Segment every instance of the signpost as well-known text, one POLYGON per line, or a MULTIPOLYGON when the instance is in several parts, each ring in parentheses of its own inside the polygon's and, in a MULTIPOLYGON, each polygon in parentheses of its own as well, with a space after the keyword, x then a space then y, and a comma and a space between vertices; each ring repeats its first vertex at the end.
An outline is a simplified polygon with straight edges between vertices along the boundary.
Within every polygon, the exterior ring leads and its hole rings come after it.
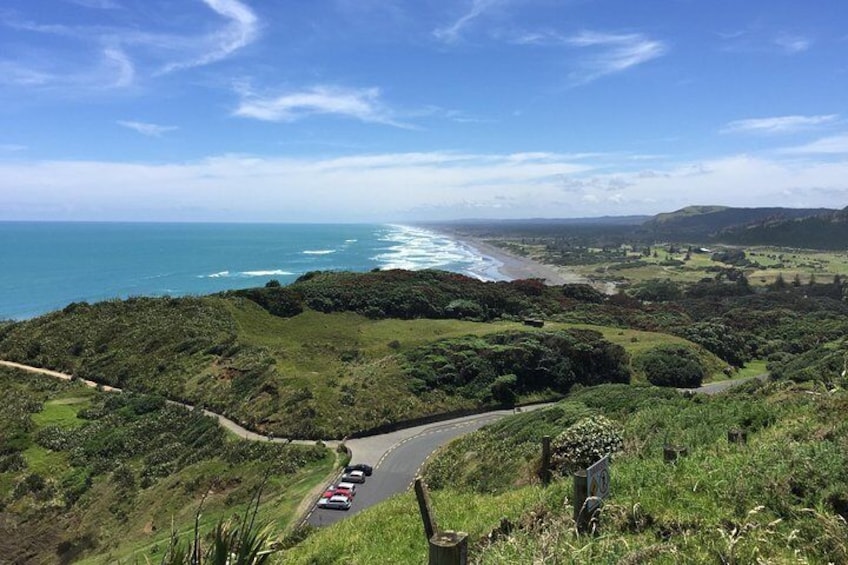
POLYGON ((608 497, 610 488, 609 459, 608 454, 586 469, 587 492, 586 510, 590 513, 600 506, 600 500, 608 497))

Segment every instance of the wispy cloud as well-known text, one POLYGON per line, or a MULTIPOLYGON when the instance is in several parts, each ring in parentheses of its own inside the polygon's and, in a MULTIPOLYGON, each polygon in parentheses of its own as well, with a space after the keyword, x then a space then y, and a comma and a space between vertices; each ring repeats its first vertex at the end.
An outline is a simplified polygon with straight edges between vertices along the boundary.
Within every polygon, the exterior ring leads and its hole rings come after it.
POLYGON ((102 9, 117 9, 121 7, 116 1, 112 0, 65 0, 71 3, 79 5, 87 8, 102 9))
MULTIPOLYGON (((50 57, 41 56, 41 61, 20 62, 0 61, 0 83, 34 87, 63 87, 68 85, 86 88, 92 90, 106 88, 125 88, 133 85, 139 76, 160 75, 222 61, 256 40, 259 35, 261 22, 254 12, 240 0, 201 0, 205 6, 226 22, 205 33, 166 33, 144 28, 145 21, 125 26, 101 24, 68 25, 61 23, 44 23, 12 18, 7 14, 0 14, 4 25, 20 31, 58 36, 76 42, 81 50, 99 54, 102 62, 99 67, 82 67, 78 59, 63 50, 50 53, 50 57)), ((67 0, 90 8, 105 9, 121 8, 117 3, 109 0, 67 0)))
POLYGON ((27 151, 28 146, 19 144, 12 144, 7 143, 3 144, 0 144, 0 152, 9 152, 7 153, 27 151))
POLYGON ((783 31, 776 31, 772 29, 766 29, 758 25, 753 25, 746 28, 728 32, 719 32, 718 36, 722 39, 722 49, 731 52, 756 53, 772 53, 792 55, 809 50, 814 45, 814 39, 804 35, 783 31))
POLYGON ((503 3, 504 0, 472 0, 470 8, 460 17, 449 25, 443 26, 438 28, 433 31, 433 35, 440 41, 447 43, 455 43, 461 39, 463 30, 473 23, 474 21, 491 8, 499 4, 503 3))
POLYGON ((150 123, 134 121, 128 121, 118 120, 117 124, 129 129, 133 130, 143 135, 153 137, 160 137, 165 133, 179 129, 175 126, 166 126, 150 123))
POLYGON ((594 54, 581 62, 582 70, 573 72, 571 77, 579 84, 585 84, 607 75, 621 72, 659 57, 667 53, 668 49, 667 45, 663 42, 638 33, 622 34, 601 33, 592 31, 585 31, 566 38, 564 42, 574 47, 595 50, 594 54))
POLYGON ((119 48, 112 47, 104 49, 103 54, 109 63, 115 70, 115 77, 112 86, 118 88, 130 86, 134 82, 135 74, 135 69, 133 63, 125 53, 119 48))
POLYGON ((49 83, 53 80, 53 76, 49 73, 37 69, 31 68, 16 61, 12 61, 8 60, 4 61, 0 60, 0 84, 28 87, 42 86, 49 83))
MULTIPOLYGON (((478 217, 568 217, 628 213, 652 213, 684 206, 708 194, 714 203, 739 206, 773 205, 843 207, 848 194, 848 163, 844 159, 814 158, 760 158, 736 154, 709 160, 654 163, 648 168, 632 169, 632 163, 617 162, 611 157, 591 162, 577 162, 568 156, 549 153, 480 154, 443 152, 352 154, 337 158, 304 158, 222 155, 193 161, 150 164, 108 161, 48 161, 0 159, 0 219, 97 219, 107 214, 111 219, 234 221, 375 221, 456 217, 470 213, 478 217), (114 187, 120 185, 124 190, 116 194, 114 187)), ((816 150, 848 151, 848 135, 817 144, 816 150)))
POLYGON ((804 36, 787 34, 779 34, 774 40, 774 44, 781 48, 785 52, 789 54, 799 53, 808 50, 812 45, 812 40, 804 36))
POLYGON ((833 123, 839 118, 839 114, 830 114, 826 115, 795 115, 737 120, 728 123, 721 129, 721 133, 765 133, 769 134, 784 133, 791 133, 809 129, 833 123))
POLYGON ((208 7, 229 21, 228 26, 203 37, 198 43, 203 47, 203 52, 185 61, 171 63, 165 66, 162 72, 170 72, 176 70, 205 65, 225 59, 235 52, 253 42, 259 36, 259 20, 253 11, 247 6, 238 0, 203 0, 208 7))
POLYGON ((803 145, 781 149, 779 152, 784 154, 807 155, 812 155, 816 154, 823 155, 848 155, 848 134, 844 134, 833 136, 825 137, 803 145))
POLYGON ((314 115, 333 115, 357 119, 364 122, 377 123, 404 128, 413 127, 396 120, 389 109, 381 102, 381 94, 379 88, 354 89, 331 86, 316 86, 309 89, 290 92, 275 96, 258 96, 246 91, 242 93, 242 101, 233 114, 237 116, 275 122, 292 122, 314 115))

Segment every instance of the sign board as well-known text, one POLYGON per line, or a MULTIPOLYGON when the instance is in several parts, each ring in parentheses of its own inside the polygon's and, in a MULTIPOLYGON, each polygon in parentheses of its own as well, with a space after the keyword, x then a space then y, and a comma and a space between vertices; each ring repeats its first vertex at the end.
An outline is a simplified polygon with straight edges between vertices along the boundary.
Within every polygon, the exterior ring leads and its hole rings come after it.
POLYGON ((586 507, 587 511, 592 512, 601 505, 599 500, 608 497, 610 488, 609 459, 609 455, 606 455, 594 464, 587 468, 587 494, 586 507))

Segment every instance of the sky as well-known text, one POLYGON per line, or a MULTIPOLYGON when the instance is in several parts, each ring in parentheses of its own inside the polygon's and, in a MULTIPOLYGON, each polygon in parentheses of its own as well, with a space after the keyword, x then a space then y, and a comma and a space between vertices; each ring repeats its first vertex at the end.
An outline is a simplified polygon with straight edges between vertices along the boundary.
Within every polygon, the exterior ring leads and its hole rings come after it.
POLYGON ((693 204, 844 208, 848 201, 848 2, 837 0, 203 0, 4 0, 0 8, 0 220, 79 221, 391 222, 479 218, 582 217, 660 213, 693 204))

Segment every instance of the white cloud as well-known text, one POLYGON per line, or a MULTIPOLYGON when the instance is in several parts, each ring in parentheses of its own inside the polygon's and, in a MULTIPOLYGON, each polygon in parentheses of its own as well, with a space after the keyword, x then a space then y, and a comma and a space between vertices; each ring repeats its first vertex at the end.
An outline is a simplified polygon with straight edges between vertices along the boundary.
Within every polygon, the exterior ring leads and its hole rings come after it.
POLYGON ((0 84, 29 87, 35 87, 45 85, 51 82, 54 78, 51 74, 16 61, 6 60, 0 60, 0 84))
POLYGON ((808 50, 812 45, 812 40, 806 37, 788 34, 780 34, 774 39, 774 43, 786 53, 791 54, 799 53, 808 50))
POLYGON ((247 6, 238 0, 202 0, 208 7, 229 21, 227 26, 197 40, 197 44, 202 52, 185 61, 170 63, 162 71, 166 72, 205 65, 225 59, 235 52, 255 41, 259 34, 259 20, 253 11, 247 6))
POLYGON ((743 119, 730 122, 721 129, 722 133, 791 133, 833 123, 840 117, 836 113, 826 115, 795 115, 761 118, 743 119))
POLYGON ((455 43, 460 40, 463 30, 488 10, 494 6, 501 3, 504 0, 472 0, 470 9, 464 14, 451 24, 435 29, 432 33, 437 39, 446 43, 455 43))
MULTIPOLYGON (((30 61, 0 61, 0 83, 29 87, 75 87, 79 89, 125 88, 135 84, 138 69, 149 74, 165 74, 185 69, 207 65, 226 59, 259 38, 260 21, 253 11, 240 0, 201 0, 206 7, 226 22, 206 33, 173 34, 144 29, 147 22, 134 22, 124 27, 112 25, 79 25, 47 24, 13 19, 6 15, 3 24, 17 30, 35 33, 55 35, 77 42, 80 50, 99 53, 106 62, 98 67, 81 67, 78 57, 63 50, 43 53, 37 61, 32 54, 30 61)), ((119 4, 106 0, 69 0, 87 7, 102 9, 120 8, 119 4)), ((32 51, 42 53, 41 49, 32 51)))
POLYGON ((382 102, 379 88, 354 89, 331 86, 316 86, 309 89, 290 92, 275 96, 258 96, 248 92, 243 92, 241 102, 233 114, 237 116, 276 122, 290 122, 314 115, 335 115, 357 119, 364 122, 377 123, 405 128, 412 127, 395 120, 382 102))
POLYGON ((595 54, 581 62, 582 70, 572 73, 572 78, 579 84, 585 84, 607 75, 624 71, 632 67, 642 64, 665 54, 669 50, 664 42, 649 38, 640 33, 622 34, 601 33, 590 31, 585 31, 564 39, 564 43, 578 48, 595 49, 595 54))
POLYGON ((590 166, 568 162, 498 154, 477 155, 437 153, 357 155, 330 159, 261 158, 249 156, 227 155, 187 163, 149 164, 72 161, 0 162, 0 218, 32 219, 47 201, 55 208, 51 219, 66 218, 69 210, 77 217, 204 220, 303 221, 348 221, 402 218, 410 209, 434 205, 455 206, 470 202, 483 209, 502 204, 505 195, 537 215, 544 212, 551 199, 561 198, 556 176, 590 170, 590 166), (184 212, 202 205, 204 210, 184 212))
POLYGON ((825 137, 803 145, 781 149, 779 152, 785 154, 793 154, 802 155, 807 154, 836 155, 840 154, 844 155, 848 155, 848 134, 825 137))
POLYGON ((116 88, 121 88, 131 86, 135 77, 135 69, 133 64, 123 51, 117 48, 108 48, 103 51, 104 56, 108 62, 115 70, 115 77, 112 86, 116 88))
POLYGON ((165 133, 179 129, 175 126, 165 126, 156 124, 134 121, 127 121, 119 120, 117 124, 137 132, 143 135, 153 137, 160 137, 165 133))
POLYGON ((65 0, 70 2, 87 8, 102 9, 107 10, 120 8, 119 4, 113 0, 65 0))
POLYGON ((709 198, 709 203, 742 206, 812 206, 843 207, 848 199, 848 161, 781 160, 734 155, 712 160, 657 164, 642 170, 630 170, 625 157, 618 163, 577 162, 549 153, 482 154, 418 153, 352 155, 338 158, 278 158, 224 155, 192 162, 157 164, 109 162, 0 160, 0 219, 103 219, 242 221, 375 221, 467 216, 486 217, 566 217, 664 212, 709 198))

